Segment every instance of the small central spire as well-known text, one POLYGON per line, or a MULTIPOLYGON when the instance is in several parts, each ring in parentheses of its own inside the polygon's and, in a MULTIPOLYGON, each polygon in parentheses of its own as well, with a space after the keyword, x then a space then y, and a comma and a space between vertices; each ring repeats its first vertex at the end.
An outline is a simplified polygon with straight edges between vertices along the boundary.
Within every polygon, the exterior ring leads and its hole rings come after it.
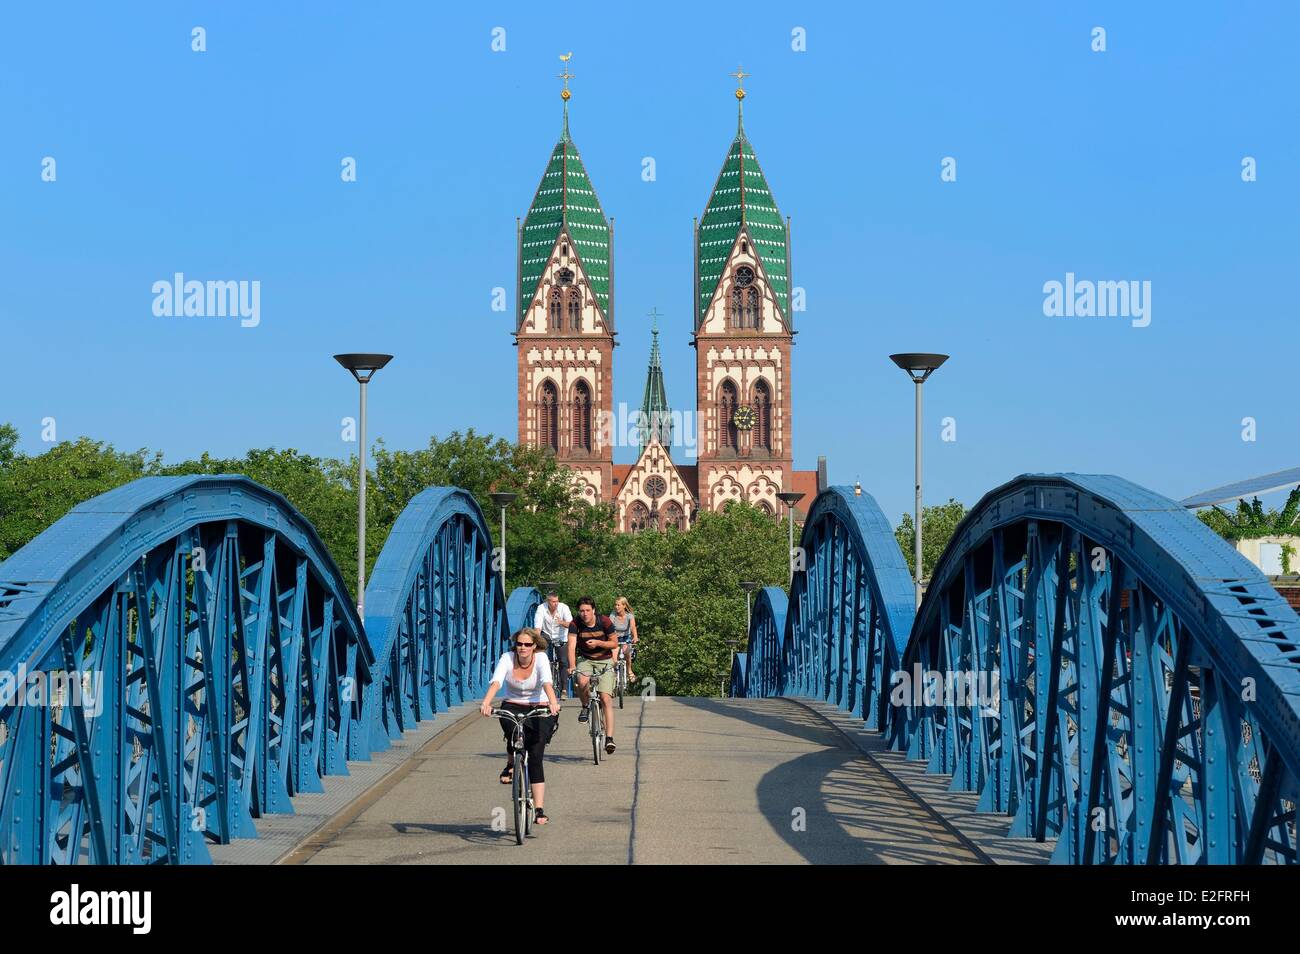
POLYGON ((658 340, 657 320, 659 314, 655 306, 648 315, 652 320, 652 344, 639 426, 639 453, 643 452, 652 439, 657 439, 665 449, 671 448, 673 429, 670 410, 666 396, 658 340))

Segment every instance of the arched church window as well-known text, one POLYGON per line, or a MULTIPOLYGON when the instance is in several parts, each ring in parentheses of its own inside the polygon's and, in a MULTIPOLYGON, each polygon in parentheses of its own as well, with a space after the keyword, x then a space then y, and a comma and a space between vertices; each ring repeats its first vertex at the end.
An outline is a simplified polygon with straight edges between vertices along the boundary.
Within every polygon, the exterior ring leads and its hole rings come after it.
POLYGON ((585 381, 579 381, 574 389, 573 408, 573 447, 578 450, 592 451, 591 404, 591 392, 585 381))
POLYGON ((738 445, 738 430, 734 419, 738 404, 736 385, 728 379, 721 386, 718 404, 719 412, 719 427, 718 442, 720 447, 724 449, 735 449, 738 445))
POLYGON ((635 501, 628 509, 626 529, 630 532, 640 532, 648 528, 649 522, 649 510, 641 501, 635 501))
POLYGON ((765 380, 759 379, 754 387, 755 424, 753 430, 753 444, 756 448, 771 449, 772 409, 772 404, 769 386, 765 380))
POLYGON ((569 323, 569 327, 571 331, 581 331, 581 298, 580 294, 576 288, 566 289, 567 301, 567 308, 569 323))
POLYGON ((549 308, 549 330, 554 331, 559 331, 563 330, 562 318, 562 294, 559 288, 553 288, 550 295, 549 308))
POLYGON ((558 391, 554 383, 549 380, 543 384, 539 406, 539 442, 541 446, 558 452, 558 391))
POLYGON ((685 522, 685 515, 680 505, 674 501, 670 501, 663 507, 661 521, 664 529, 671 527, 684 531, 686 529, 685 522))
POLYGON ((734 328, 757 328, 758 292, 755 286, 755 272, 750 266, 743 265, 736 269, 732 286, 729 314, 729 325, 734 328))

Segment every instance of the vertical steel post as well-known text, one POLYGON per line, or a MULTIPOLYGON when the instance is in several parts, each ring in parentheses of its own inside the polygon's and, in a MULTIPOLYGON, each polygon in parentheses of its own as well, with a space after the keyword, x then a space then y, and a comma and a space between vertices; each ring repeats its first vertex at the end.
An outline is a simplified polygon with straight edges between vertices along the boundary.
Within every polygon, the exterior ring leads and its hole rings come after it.
POLYGON ((359 617, 364 620, 365 587, 366 523, 366 457, 367 449, 366 426, 367 404, 367 379, 358 378, 360 386, 360 418, 359 479, 358 546, 358 576, 357 609, 359 617))
POLYGON ((922 479, 922 390, 924 378, 915 379, 915 517, 914 556, 915 598, 916 605, 919 609, 922 599, 922 479))
POLYGON ((501 581, 503 597, 507 594, 506 583, 506 504, 501 505, 501 581))

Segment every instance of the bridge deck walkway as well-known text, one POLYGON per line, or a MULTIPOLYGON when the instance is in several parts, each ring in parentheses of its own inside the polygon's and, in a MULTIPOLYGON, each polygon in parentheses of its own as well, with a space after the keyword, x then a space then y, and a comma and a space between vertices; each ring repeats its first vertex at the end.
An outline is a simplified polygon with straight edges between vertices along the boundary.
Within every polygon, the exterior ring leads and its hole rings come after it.
MULTIPOLYGON (((548 750, 546 806, 552 822, 521 846, 514 845, 507 788, 496 781, 505 756, 498 723, 471 713, 412 754, 410 763, 315 833, 285 859, 293 863, 417 864, 526 862, 531 863, 966 863, 1045 860, 1043 845, 1026 855, 990 852, 987 845, 943 820, 913 796, 834 718, 835 712, 784 699, 737 700, 633 696, 616 716, 618 751, 599 766, 592 764, 589 734, 577 721, 577 703, 567 701, 561 727, 548 750)), ((985 841, 1007 842, 991 830, 985 841)))

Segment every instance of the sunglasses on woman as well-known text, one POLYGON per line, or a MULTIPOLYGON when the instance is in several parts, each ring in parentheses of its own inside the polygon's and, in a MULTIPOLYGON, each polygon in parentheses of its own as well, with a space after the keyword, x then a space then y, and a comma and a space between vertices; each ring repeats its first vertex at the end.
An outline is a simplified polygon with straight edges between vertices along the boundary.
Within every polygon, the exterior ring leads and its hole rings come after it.
POLYGON ((535 644, 529 643, 515 642, 514 644, 515 648, 533 648, 535 644))

